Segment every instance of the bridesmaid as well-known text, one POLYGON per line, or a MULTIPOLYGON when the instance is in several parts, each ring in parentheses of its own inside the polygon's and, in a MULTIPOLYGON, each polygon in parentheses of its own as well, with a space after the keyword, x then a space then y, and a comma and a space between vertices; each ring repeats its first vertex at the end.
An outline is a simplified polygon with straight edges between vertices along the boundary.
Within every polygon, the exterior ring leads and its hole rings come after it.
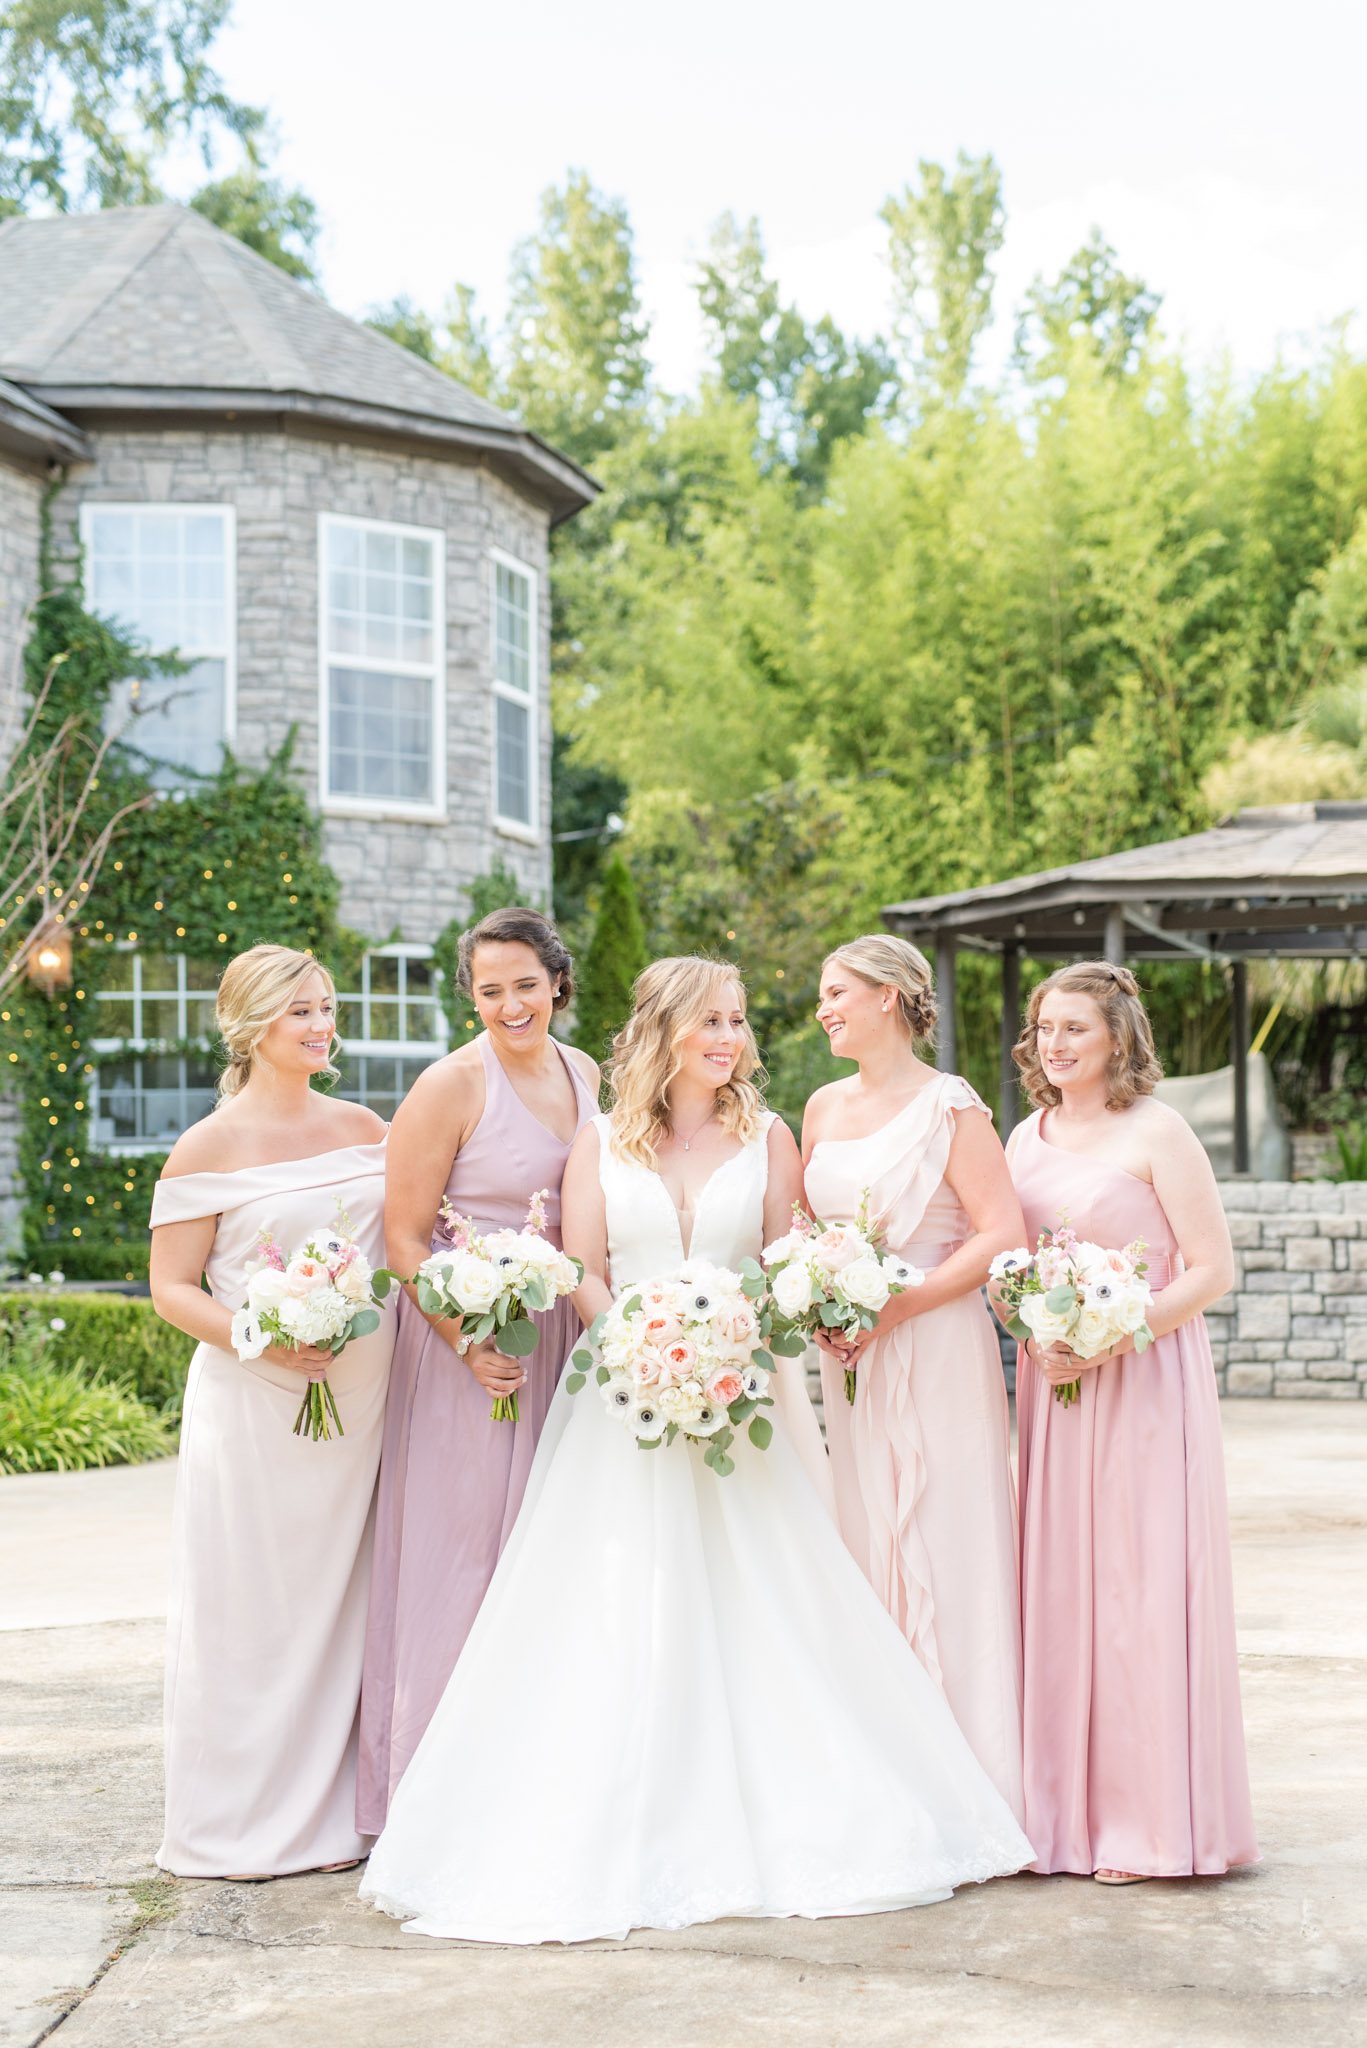
POLYGON ((1009 1155, 1031 1243, 1065 1211, 1077 1235, 1116 1248, 1145 1239, 1155 1344, 1138 1355, 1128 1337, 1104 1358, 1082 1361, 1060 1345, 1020 1353, 1018 1388, 1024 1634, 1026 1827, 1042 1870, 1092 1874, 1107 1884, 1221 1871, 1257 1859, 1239 1693, 1227 1511, 1216 1381, 1202 1310, 1233 1284, 1229 1233, 1208 1156, 1181 1115, 1151 1098, 1161 1072, 1134 975, 1102 961, 1061 968, 1034 991, 1014 1056, 1037 1111, 1012 1134, 1009 1155), (1081 1377, 1081 1401, 1065 1408, 1054 1401, 1053 1386, 1081 1377))
MULTIPOLYGON (((519 1509, 535 1448, 561 1367, 581 1326, 568 1299, 538 1318, 541 1342, 527 1360, 510 1359, 485 1342, 460 1358, 453 1348, 460 1324, 425 1318, 410 1290, 403 1299, 385 1424, 375 1566, 365 1655, 357 1826, 366 1835, 381 1832, 394 1791, 445 1689, 519 1509), (520 1421, 491 1421, 493 1400, 518 1391, 520 1421)), ((572 962, 553 924, 536 910, 519 907, 495 911, 461 936, 459 984, 472 999, 485 1030, 422 1073, 396 1114, 390 1143, 386 1223, 390 1266, 411 1275, 441 1240, 437 1227, 442 1196, 481 1228, 522 1227, 532 1193, 546 1188, 546 1234, 559 1243, 560 1184, 571 1144, 597 1110, 598 1069, 587 1055, 558 1043, 548 1032, 552 1016, 572 999, 572 962)))
POLYGON ((936 1013, 929 967, 918 949, 902 938, 878 933, 841 946, 823 964, 818 1015, 837 1057, 857 1061, 858 1073, 820 1088, 807 1104, 803 1135, 807 1198, 814 1213, 827 1222, 851 1222, 867 1188, 870 1214, 890 1248, 926 1272, 925 1283, 890 1299, 873 1330, 850 1346, 823 1340, 822 1376, 827 1434, 842 1535, 876 1591, 945 1695, 976 1756, 1018 1818, 1022 1814, 1020 1637, 1015 1510, 1010 1461, 1009 1408, 994 1326, 980 1295, 993 1256, 1022 1242, 1023 1221, 989 1111, 963 1078, 935 1071, 916 1056, 916 1044, 930 1036, 936 1013), (846 1399, 844 1372, 857 1364, 854 1405, 846 1399))
POLYGON ((358 1712, 373 1528, 373 1503, 396 1318, 391 1304, 376 1331, 355 1340, 333 1361, 327 1351, 270 1349, 254 1361, 240 1363, 230 1345, 231 1313, 244 1302, 244 1267, 266 1229, 287 1249, 334 1220, 339 1202, 371 1265, 381 1267, 385 1124, 367 1108, 314 1092, 311 1078, 330 1074, 336 997, 330 976, 309 954, 262 944, 231 961, 217 993, 217 1021, 228 1055, 217 1111, 177 1140, 153 1195, 150 1289, 159 1315, 199 1341, 186 1385, 174 1522, 165 1700, 166 1818, 157 1863, 179 1876, 256 1878, 349 1866, 367 1851, 354 1823, 358 1712), (322 1442, 292 1432, 310 1371, 325 1362, 345 1433, 322 1442))

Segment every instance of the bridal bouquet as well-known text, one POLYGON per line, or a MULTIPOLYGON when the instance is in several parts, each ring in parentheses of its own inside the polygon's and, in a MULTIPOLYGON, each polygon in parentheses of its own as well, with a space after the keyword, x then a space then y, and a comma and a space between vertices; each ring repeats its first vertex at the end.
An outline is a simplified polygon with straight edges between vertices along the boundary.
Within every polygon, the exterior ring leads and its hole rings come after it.
MULTIPOLYGON (((293 1350, 303 1346, 327 1347, 335 1357, 351 1339, 368 1334, 379 1326, 378 1302, 388 1293, 391 1277, 386 1271, 373 1271, 352 1235, 352 1225, 338 1204, 336 1227, 311 1232, 293 1251, 286 1253, 266 1230, 259 1233, 259 1252, 246 1266, 247 1299, 232 1317, 231 1340, 240 1360, 255 1360, 274 1343, 293 1350)), ((329 1440, 333 1422, 339 1436, 345 1433, 325 1372, 310 1379, 294 1425, 294 1434, 329 1440)))
MULTIPOLYGON (((1023 1344, 1033 1335, 1043 1346, 1062 1341, 1081 1359, 1090 1359, 1108 1351, 1125 1335, 1133 1336, 1135 1351, 1142 1351, 1154 1339, 1145 1319, 1153 1298, 1144 1276, 1147 1269, 1140 1256, 1145 1247, 1141 1239, 1118 1251, 1078 1238, 1065 1220, 1057 1230, 1042 1232, 1035 1253, 1023 1248, 997 1255, 989 1274, 1008 1313, 1007 1329, 1023 1344)), ((1054 1387, 1055 1398, 1066 1406, 1080 1398, 1080 1379, 1054 1387)))
MULTIPOLYGON (((791 1229, 761 1252, 775 1313, 774 1349, 791 1356, 819 1333, 840 1331, 848 1340, 875 1326, 879 1313, 891 1295, 924 1283, 924 1274, 896 1256, 882 1253, 868 1218, 869 1191, 865 1190, 853 1225, 828 1225, 812 1219, 795 1203, 791 1229)), ((845 1372, 846 1398, 854 1402, 856 1370, 850 1366, 845 1372)))
MULTIPOLYGON (((544 1235, 547 1189, 533 1195, 522 1230, 501 1229, 480 1235, 471 1219, 458 1216, 443 1199, 439 1228, 447 1243, 421 1264, 413 1282, 421 1308, 431 1316, 465 1318, 455 1349, 460 1353, 492 1336, 497 1349, 510 1357, 527 1358, 537 1347, 540 1332, 530 1318, 575 1290, 583 1279, 582 1265, 559 1250, 544 1235)), ((490 1419, 519 1421, 517 1391, 495 1399, 490 1419)))
POLYGON ((678 1436, 706 1444, 704 1462, 722 1477, 735 1469, 728 1452, 736 1429, 747 1422, 750 1441, 762 1451, 772 1442, 772 1423, 758 1411, 773 1404, 766 1387, 775 1364, 765 1344, 769 1329, 763 1273, 755 1260, 744 1260, 740 1272, 688 1262, 673 1275, 634 1286, 596 1319, 571 1358, 566 1391, 577 1394, 596 1362, 596 1379, 604 1402, 646 1450, 673 1443, 678 1436))

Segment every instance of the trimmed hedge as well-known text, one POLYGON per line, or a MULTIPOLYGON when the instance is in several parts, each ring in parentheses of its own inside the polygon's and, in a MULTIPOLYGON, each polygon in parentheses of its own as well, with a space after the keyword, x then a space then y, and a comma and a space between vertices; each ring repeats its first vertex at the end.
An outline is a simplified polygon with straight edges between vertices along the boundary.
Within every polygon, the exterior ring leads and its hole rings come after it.
POLYGON ((0 1322, 37 1311, 48 1331, 43 1357, 49 1368, 127 1385, 146 1406, 161 1413, 170 1423, 178 1418, 188 1366, 195 1347, 192 1339, 159 1318, 149 1297, 91 1293, 73 1294, 37 1288, 0 1294, 0 1322), (50 1328, 55 1319, 66 1325, 61 1331, 50 1328))

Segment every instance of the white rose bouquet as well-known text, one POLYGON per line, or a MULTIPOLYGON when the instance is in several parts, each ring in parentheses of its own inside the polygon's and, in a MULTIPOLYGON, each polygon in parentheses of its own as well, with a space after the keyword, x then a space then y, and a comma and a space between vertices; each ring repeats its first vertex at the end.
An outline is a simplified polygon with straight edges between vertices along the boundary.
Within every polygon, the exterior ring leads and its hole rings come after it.
MULTIPOLYGON (((473 1344, 492 1338, 497 1349, 508 1356, 525 1358, 537 1348, 540 1332, 530 1318, 578 1288, 583 1276, 582 1264, 554 1246, 544 1235, 547 1189, 533 1195, 523 1229, 503 1229, 480 1235, 471 1219, 458 1216, 443 1199, 439 1227, 447 1243, 422 1263, 413 1281, 420 1306, 429 1316, 463 1318, 456 1349, 462 1355, 473 1344)), ((495 1399, 490 1419, 519 1421, 517 1391, 495 1399)))
MULTIPOLYGON (((924 1283, 924 1274, 900 1258, 881 1252, 877 1234, 868 1221, 869 1190, 865 1189, 854 1224, 830 1225, 812 1219, 795 1204, 792 1229, 762 1251, 774 1313, 772 1348, 784 1355, 796 1355, 815 1335, 840 1331, 848 1340, 875 1327, 879 1313, 892 1295, 924 1283)), ((846 1400, 854 1402, 856 1369, 850 1366, 845 1373, 846 1400)))
MULTIPOLYGON (((1035 1253, 1023 1247, 997 1256, 989 1275, 1008 1314, 1006 1326, 1022 1345, 1033 1336, 1042 1344, 1063 1343, 1079 1358, 1090 1359, 1108 1351, 1125 1336, 1133 1337, 1135 1351, 1142 1352, 1154 1339, 1145 1317, 1153 1299, 1146 1281, 1142 1239, 1118 1251, 1078 1238, 1064 1218, 1058 1230, 1042 1232, 1035 1253)), ((1067 1407, 1080 1397, 1080 1379, 1054 1386, 1055 1398, 1067 1407)))
MULTIPOLYGON (((351 1339, 370 1333, 380 1325, 379 1302, 387 1295, 394 1276, 371 1268, 354 1239, 349 1219, 338 1204, 336 1226, 311 1233, 297 1248, 286 1254, 266 1230, 259 1234, 260 1253, 246 1265, 247 1299, 232 1317, 231 1340, 240 1360, 258 1359, 270 1346, 328 1348, 335 1357, 351 1339)), ((294 1425, 294 1433, 328 1441, 333 1423, 339 1436, 345 1433, 325 1371, 310 1379, 294 1425)))
POLYGON ((766 1388, 775 1363, 766 1345, 770 1318, 763 1304, 766 1283, 758 1263, 746 1259, 739 1272, 688 1262, 673 1275, 634 1286, 597 1318, 572 1356, 566 1389, 575 1395, 594 1368, 602 1399, 645 1450, 673 1443, 678 1436, 705 1444, 704 1462, 722 1478, 735 1469, 729 1453, 736 1429, 747 1422, 750 1441, 763 1451, 772 1441, 772 1423, 758 1411, 773 1404, 766 1388))

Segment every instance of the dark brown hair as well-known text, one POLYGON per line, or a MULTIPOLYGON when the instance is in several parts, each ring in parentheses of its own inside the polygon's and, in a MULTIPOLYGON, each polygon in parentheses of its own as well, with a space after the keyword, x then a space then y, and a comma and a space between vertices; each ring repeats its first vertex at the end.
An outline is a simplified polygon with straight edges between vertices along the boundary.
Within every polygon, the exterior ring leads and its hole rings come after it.
POLYGON ((1011 1054, 1035 1108, 1056 1108, 1062 1092, 1046 1078, 1036 1045, 1039 1009, 1045 996, 1056 991, 1086 995, 1096 1003, 1118 1054, 1108 1078, 1107 1108, 1125 1109, 1139 1096, 1151 1093, 1164 1072, 1155 1052, 1151 1028, 1135 976, 1127 968, 1103 961, 1086 961, 1062 967, 1037 986, 1031 994, 1023 1027, 1011 1054))
POLYGON ((511 906, 491 912, 459 936, 457 983, 466 996, 473 996, 472 962, 477 949, 484 944, 522 944, 533 950, 556 990, 552 1003, 555 1010, 565 1009, 574 994, 573 961, 552 921, 540 912, 526 906, 511 906))

